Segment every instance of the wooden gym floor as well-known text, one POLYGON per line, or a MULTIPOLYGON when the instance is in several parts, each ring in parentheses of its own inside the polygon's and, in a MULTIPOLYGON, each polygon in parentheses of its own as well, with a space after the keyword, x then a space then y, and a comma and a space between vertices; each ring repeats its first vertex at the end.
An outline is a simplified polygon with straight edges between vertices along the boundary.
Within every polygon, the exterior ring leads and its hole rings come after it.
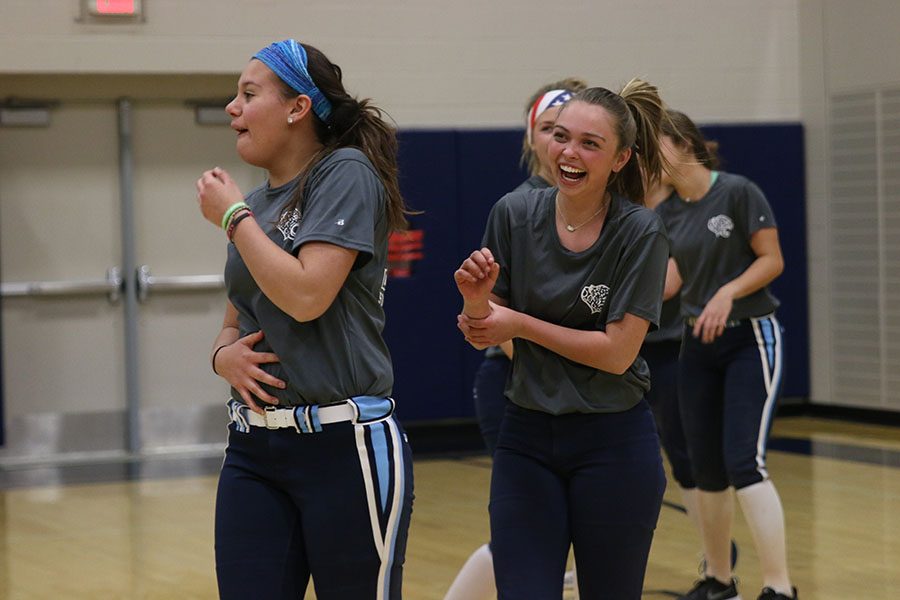
MULTIPOLYGON (((219 456, 176 460, 148 459, 144 464, 84 465, 61 468, 33 467, 0 470, 0 599, 204 599, 216 597, 213 555, 213 505, 219 456)), ((894 600, 900 597, 900 429, 802 417, 777 419, 769 452, 769 469, 786 507, 791 574, 804 600, 894 600)), ((467 555, 489 538, 486 509, 491 462, 484 456, 419 458, 415 465, 416 495, 405 574, 405 597, 412 600, 440 600, 467 555)), ((689 587, 697 574, 699 541, 681 510, 677 486, 670 484, 656 533, 645 584, 645 598, 669 598, 689 587)), ((761 585, 756 557, 747 528, 738 511, 734 535, 740 546, 738 572, 744 598, 755 598, 761 585)))

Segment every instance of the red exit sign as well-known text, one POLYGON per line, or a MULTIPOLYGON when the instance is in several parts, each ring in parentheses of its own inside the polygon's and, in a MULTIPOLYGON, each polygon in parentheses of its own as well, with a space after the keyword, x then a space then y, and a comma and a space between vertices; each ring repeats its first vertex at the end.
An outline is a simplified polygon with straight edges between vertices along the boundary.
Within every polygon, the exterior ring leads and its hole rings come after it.
POLYGON ((140 0, 90 0, 89 5, 91 14, 102 15, 125 16, 136 16, 140 14, 141 7, 140 0))

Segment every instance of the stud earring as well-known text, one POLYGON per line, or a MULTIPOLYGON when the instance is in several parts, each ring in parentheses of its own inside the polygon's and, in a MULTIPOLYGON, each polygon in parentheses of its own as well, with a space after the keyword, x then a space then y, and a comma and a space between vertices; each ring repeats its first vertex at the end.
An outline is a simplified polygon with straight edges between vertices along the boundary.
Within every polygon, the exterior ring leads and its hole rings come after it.
POLYGON ((288 124, 292 124, 293 123, 293 119, 294 118, 290 117, 289 116, 287 120, 288 124))

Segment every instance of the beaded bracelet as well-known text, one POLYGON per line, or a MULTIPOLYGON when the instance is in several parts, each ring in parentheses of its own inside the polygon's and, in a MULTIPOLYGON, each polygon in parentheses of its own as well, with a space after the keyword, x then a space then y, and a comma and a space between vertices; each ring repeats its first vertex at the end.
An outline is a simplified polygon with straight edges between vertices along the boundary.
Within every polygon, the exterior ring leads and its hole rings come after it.
POLYGON ((224 214, 222 219, 221 224, 223 230, 227 230, 227 228, 229 221, 234 214, 236 212, 242 208, 250 208, 243 200, 234 204, 226 210, 224 214))
POLYGON ((238 207, 237 210, 233 211, 229 216, 228 220, 224 224, 223 228, 228 236, 231 237, 228 234, 231 228, 231 224, 235 216, 246 210, 251 210, 248 208, 242 207, 238 207))
POLYGON ((234 213, 228 225, 226 232, 226 236, 229 241, 233 241, 233 237, 237 226, 239 222, 248 217, 253 217, 254 213, 249 209, 240 209, 234 213))
POLYGON ((232 223, 235 217, 242 213, 246 211, 250 211, 249 207, 240 207, 232 213, 229 218, 224 228, 226 234, 230 239, 230 232, 232 229, 232 223))

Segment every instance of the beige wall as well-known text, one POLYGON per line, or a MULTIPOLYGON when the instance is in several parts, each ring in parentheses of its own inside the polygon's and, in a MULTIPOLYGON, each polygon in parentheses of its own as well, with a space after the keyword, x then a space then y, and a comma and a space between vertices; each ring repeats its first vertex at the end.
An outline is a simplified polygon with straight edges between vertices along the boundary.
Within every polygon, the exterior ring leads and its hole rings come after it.
MULTIPOLYGON (((246 187, 259 180, 259 174, 243 167, 234 155, 230 131, 195 126, 184 99, 222 97, 232 93, 236 76, 252 53, 272 40, 295 36, 318 46, 343 68, 350 92, 375 98, 403 128, 519 126, 522 102, 537 85, 562 75, 577 75, 612 88, 636 74, 658 84, 669 103, 703 122, 802 121, 806 129, 812 392, 815 402, 843 403, 832 395, 833 337, 829 246, 828 97, 835 92, 900 83, 900 3, 887 0, 638 0, 627 2, 576 0, 558 6, 536 1, 334 0, 145 0, 146 20, 141 24, 105 25, 78 21, 79 0, 0 0, 0 98, 15 96, 60 100, 49 130, 0 130, 0 202, 3 281, 84 276, 117 261, 114 98, 134 98, 139 260, 163 275, 220 271, 221 240, 191 209, 193 177, 214 162, 238 171, 246 187), (72 213, 71 204, 57 201, 67 190, 110 209, 84 226, 97 239, 90 245, 77 240, 63 269, 58 239, 39 227, 72 213), (15 204, 9 198, 32 194, 40 200, 15 204), (78 148, 100 144, 90 158, 78 148), (30 235, 28 247, 12 243, 30 235)), ((213 294, 184 300, 161 297, 144 309, 142 358, 148 378, 142 384, 147 408, 162 409, 181 403, 175 392, 190 383, 192 369, 205 369, 205 351, 220 315, 220 297, 213 294), (186 373, 171 373, 178 365, 191 365, 186 373), (172 336, 186 338, 172 349, 172 336)), ((32 323, 43 340, 32 340, 24 348, 60 347, 51 360, 69 363, 98 309, 94 304, 74 305, 72 325, 61 332, 45 316, 55 304, 39 309, 13 303, 3 312, 6 338, 32 323)), ((103 385, 66 399, 41 380, 40 411, 79 412, 121 410, 121 372, 93 353, 82 362, 91 372, 109 371, 103 385)), ((7 420, 27 416, 35 409, 27 395, 34 385, 15 376, 34 362, 7 346, 7 420)), ((105 323, 100 342, 121 353, 121 322, 105 323)), ((203 406, 219 402, 219 389, 192 400, 203 406)), ((198 385, 208 388, 214 379, 205 372, 198 385)))
MULTIPOLYGON (((874 149, 869 164, 852 165, 840 157, 832 164, 833 152, 846 152, 840 148, 832 149, 832 130, 829 124, 833 99, 840 94, 859 92, 873 97, 888 90, 900 90, 900 3, 892 0, 800 0, 800 64, 801 114, 806 133, 807 171, 807 202, 810 288, 811 396, 813 402, 895 410, 900 410, 900 396, 897 391, 900 342, 894 314, 898 295, 890 273, 898 269, 894 249, 898 232, 894 226, 898 196, 889 171, 898 172, 898 154, 882 148, 878 166, 874 149), (859 253, 879 254, 881 276, 869 282, 848 282, 836 280, 835 273, 844 272, 836 263, 833 231, 842 224, 832 220, 832 181, 844 176, 844 164, 848 169, 871 167, 884 177, 877 184, 882 214, 875 218, 881 222, 877 228, 862 233, 859 253), (841 312, 836 306, 837 293, 846 299, 851 292, 867 303, 881 304, 881 317, 874 317, 875 327, 864 334, 869 338, 855 341, 841 328, 854 319, 867 320, 859 315, 841 312), (863 379, 854 386, 854 373, 863 379), (831 164, 842 166, 836 173, 831 164)), ((882 141, 889 144, 890 124, 881 130, 882 141)), ((855 252, 855 248, 843 246, 839 252, 855 252)))
POLYGON ((900 4, 894 0, 861 0, 852 2, 845 0, 818 0, 823 7, 823 23, 825 44, 824 53, 828 91, 835 92, 859 89, 861 87, 900 83, 900 34, 900 4))
POLYGON ((825 63, 825 8, 822 0, 800 0, 801 68, 799 74, 805 142, 806 162, 808 270, 809 279, 810 385, 811 400, 818 402, 830 402, 832 388, 830 375, 832 362, 831 347, 831 282, 829 264, 829 232, 830 216, 828 198, 829 189, 827 171, 828 156, 827 103, 825 63))
POLYGON ((139 25, 101 25, 76 22, 78 0, 4 0, 0 5, 0 73, 235 74, 254 51, 273 40, 294 36, 318 46, 343 67, 350 90, 376 98, 403 127, 518 125, 520 105, 535 87, 562 74, 578 75, 611 88, 638 74, 658 84, 672 105, 683 107, 703 121, 794 120, 799 119, 798 56, 798 10, 796 0, 641 0, 626 2, 574 0, 558 6, 532 0, 457 0, 453 2, 430 0, 306 0, 145 0, 147 21, 139 25))

